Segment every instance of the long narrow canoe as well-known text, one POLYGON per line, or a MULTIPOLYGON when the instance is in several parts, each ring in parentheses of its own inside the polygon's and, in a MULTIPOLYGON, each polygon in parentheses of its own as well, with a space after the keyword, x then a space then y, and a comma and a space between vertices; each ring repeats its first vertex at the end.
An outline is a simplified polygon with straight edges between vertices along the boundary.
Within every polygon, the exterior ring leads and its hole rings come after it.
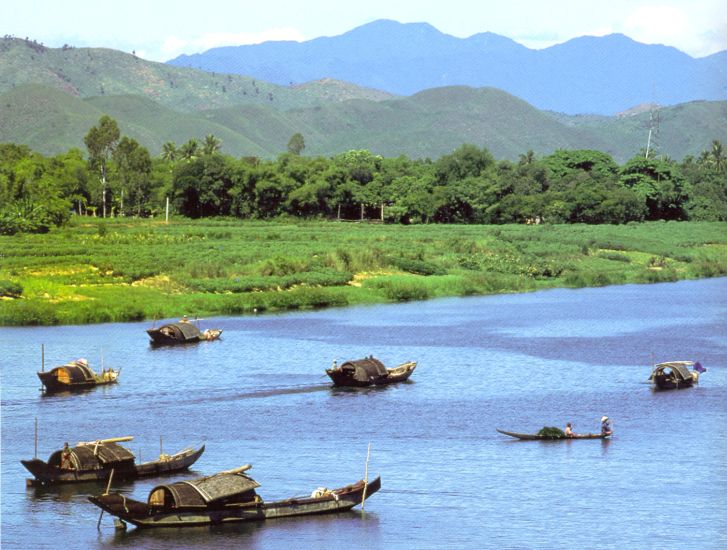
POLYGON ((528 434, 506 431, 497 429, 498 432, 508 436, 522 440, 537 440, 560 441, 572 439, 605 439, 611 436, 610 435, 594 434, 579 434, 569 437, 561 437, 543 436, 536 434, 528 434))

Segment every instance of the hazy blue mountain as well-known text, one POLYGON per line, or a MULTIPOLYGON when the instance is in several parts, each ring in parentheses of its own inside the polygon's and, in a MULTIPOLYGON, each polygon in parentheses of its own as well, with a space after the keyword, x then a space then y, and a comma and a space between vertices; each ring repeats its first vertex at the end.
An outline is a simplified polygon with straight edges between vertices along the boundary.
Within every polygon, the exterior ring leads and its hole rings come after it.
POLYGON ((178 56, 168 64, 224 73, 236 73, 283 85, 295 84, 323 78, 333 78, 402 95, 410 95, 426 89, 451 85, 490 86, 504 90, 541 109, 573 114, 615 114, 642 103, 656 102, 665 106, 696 100, 727 100, 727 51, 696 59, 672 47, 639 43, 623 35, 615 34, 603 37, 582 37, 542 50, 529 49, 505 37, 490 33, 481 33, 462 39, 445 34, 426 23, 403 24, 388 20, 378 20, 334 37, 324 37, 302 42, 282 41, 243 46, 215 48, 199 54, 178 56))

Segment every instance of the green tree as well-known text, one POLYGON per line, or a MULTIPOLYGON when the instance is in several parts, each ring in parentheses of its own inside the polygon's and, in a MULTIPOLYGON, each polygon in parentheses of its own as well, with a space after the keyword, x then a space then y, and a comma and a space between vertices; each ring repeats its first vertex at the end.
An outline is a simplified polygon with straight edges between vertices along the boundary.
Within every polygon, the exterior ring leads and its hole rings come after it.
POLYGON ((102 194, 102 216, 106 218, 106 203, 108 162, 120 137, 120 132, 116 121, 107 115, 103 115, 99 120, 98 125, 92 127, 84 138, 84 142, 88 150, 89 156, 89 164, 91 168, 100 171, 101 176, 102 194))
POLYGON ((723 146, 719 140, 713 140, 711 144, 710 155, 710 162, 714 167, 717 172, 723 172, 727 158, 724 153, 723 146))
POLYGON ((208 134, 205 138, 202 145, 202 151, 204 155, 211 155, 216 153, 220 150, 221 146, 221 140, 212 134, 208 134))
POLYGON ((620 182, 622 186, 633 191, 644 200, 648 209, 647 218, 651 220, 662 219, 676 220, 687 219, 685 207, 689 197, 690 186, 688 182, 684 179, 676 165, 657 158, 651 158, 647 159, 641 156, 637 156, 628 161, 621 169, 620 182))
POLYGON ((190 162, 196 159, 198 155, 199 149, 199 143, 195 138, 191 138, 179 147, 179 154, 180 158, 188 162, 190 162))
POLYGON ((486 148, 480 149, 471 144, 465 144, 457 148, 453 153, 441 157, 435 164, 435 174, 438 183, 444 184, 463 180, 468 177, 479 177, 495 165, 494 159, 486 148))
POLYGON ((305 143, 303 135, 299 133, 294 133, 291 137, 288 143, 287 147, 288 151, 294 155, 300 155, 305 148, 305 143))
POLYGON ((169 141, 164 143, 162 149, 161 158, 168 162, 173 162, 178 159, 179 154, 176 145, 173 141, 169 141))
POLYGON ((144 210, 148 208, 146 204, 150 196, 151 190, 151 182, 152 162, 148 150, 140 145, 133 139, 123 136, 114 152, 113 156, 116 166, 122 193, 120 212, 123 216, 123 193, 126 192, 129 201, 135 209, 137 216, 141 216, 144 210))
POLYGON ((230 214, 232 199, 231 191, 235 183, 235 172, 225 156, 218 155, 199 157, 187 163, 180 164, 175 168, 172 185, 172 190, 176 207, 181 214, 194 218, 214 216, 226 216, 230 214))

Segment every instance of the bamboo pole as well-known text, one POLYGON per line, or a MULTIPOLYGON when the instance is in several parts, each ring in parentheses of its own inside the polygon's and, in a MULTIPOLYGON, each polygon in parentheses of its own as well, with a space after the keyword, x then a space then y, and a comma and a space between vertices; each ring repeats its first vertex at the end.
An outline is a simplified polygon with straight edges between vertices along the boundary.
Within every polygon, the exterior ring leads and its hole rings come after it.
POLYGON ((38 454, 38 419, 36 416, 35 419, 34 441, 35 444, 34 447, 35 451, 34 454, 34 458, 37 458, 38 454))
POLYGON ((166 201, 165 218, 165 223, 167 223, 168 225, 169 219, 169 197, 166 197, 166 201))
POLYGON ((361 504, 362 508, 362 512, 365 511, 365 502, 367 490, 368 480, 368 468, 370 456, 371 448, 371 443, 369 442, 368 446, 366 462, 365 468, 364 487, 362 497, 362 502, 361 504))
POLYGON ((112 468, 109 478, 106 490, 104 494, 104 495, 108 495, 109 494, 113 478, 114 473, 114 469, 112 468))
POLYGON ((44 372, 44 344, 41 344, 42 363, 41 373, 42 372, 44 372))
POLYGON ((117 437, 97 440, 84 442, 78 442, 77 444, 78 446, 89 445, 94 445, 110 443, 126 442, 134 439, 133 436, 123 436, 121 437, 117 437))
MULTIPOLYGON (((104 495, 108 495, 109 494, 113 478, 114 473, 114 469, 112 468, 109 478, 106 490, 104 494, 104 495)), ((104 510, 102 508, 101 510, 97 524, 97 530, 100 530, 100 526, 102 519, 104 510)))

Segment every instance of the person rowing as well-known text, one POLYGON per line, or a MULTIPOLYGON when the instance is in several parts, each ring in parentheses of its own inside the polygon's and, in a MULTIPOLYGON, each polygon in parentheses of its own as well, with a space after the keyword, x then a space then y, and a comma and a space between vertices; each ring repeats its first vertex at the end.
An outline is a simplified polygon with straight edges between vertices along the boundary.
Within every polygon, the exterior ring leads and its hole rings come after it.
POLYGON ((601 419, 601 435, 604 436, 608 436, 612 435, 612 426, 610 420, 607 416, 604 415, 601 419))

